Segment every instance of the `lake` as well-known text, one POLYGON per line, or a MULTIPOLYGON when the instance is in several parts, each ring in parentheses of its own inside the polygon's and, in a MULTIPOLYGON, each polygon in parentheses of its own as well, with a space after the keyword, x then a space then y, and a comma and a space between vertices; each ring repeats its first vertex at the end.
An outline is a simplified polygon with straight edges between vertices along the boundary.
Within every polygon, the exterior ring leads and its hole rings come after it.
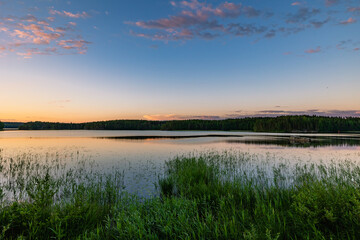
POLYGON ((28 131, 11 130, 0 132, 0 144, 1 154, 3 158, 19 159, 23 154, 29 154, 44 161, 54 158, 60 158, 72 164, 84 159, 91 161, 104 171, 111 171, 116 168, 123 170, 125 187, 127 191, 143 196, 148 196, 154 193, 155 183, 163 171, 165 161, 180 155, 193 155, 212 152, 234 152, 249 155, 254 161, 249 166, 249 170, 257 166, 260 161, 265 168, 281 162, 294 163, 304 162, 313 163, 350 160, 360 162, 360 134, 288 134, 241 132, 199 131, 91 131, 84 130, 60 131, 28 131))

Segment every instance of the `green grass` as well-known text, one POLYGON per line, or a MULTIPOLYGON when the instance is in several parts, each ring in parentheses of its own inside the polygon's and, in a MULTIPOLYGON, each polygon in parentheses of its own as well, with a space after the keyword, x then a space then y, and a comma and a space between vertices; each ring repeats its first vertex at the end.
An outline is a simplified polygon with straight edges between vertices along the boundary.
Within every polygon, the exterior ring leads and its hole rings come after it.
POLYGON ((44 161, 35 156, 27 154, 11 159, 0 156, 0 179, 3 179, 0 186, 0 239, 360 239, 360 168, 356 163, 348 161, 312 164, 260 161, 254 155, 226 152, 182 156, 169 160, 157 183, 159 196, 147 200, 125 193, 122 175, 118 170, 108 173, 102 171, 95 164, 81 159, 76 155, 69 157, 74 160, 70 165, 59 155, 50 156, 44 161))

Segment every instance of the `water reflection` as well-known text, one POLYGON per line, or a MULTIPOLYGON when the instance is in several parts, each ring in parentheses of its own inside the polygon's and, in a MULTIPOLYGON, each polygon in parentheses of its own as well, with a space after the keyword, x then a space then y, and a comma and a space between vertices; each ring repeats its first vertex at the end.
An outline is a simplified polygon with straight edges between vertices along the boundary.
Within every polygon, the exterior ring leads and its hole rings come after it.
MULTIPOLYGON (((39 160, 45 160, 50 156, 58 154, 66 160, 68 156, 75 156, 79 154, 97 163, 103 171, 110 171, 115 168, 124 170, 124 182, 129 192, 136 193, 140 195, 147 195, 154 191, 154 184, 163 170, 164 162, 178 155, 185 155, 206 152, 240 152, 255 156, 259 162, 311 162, 324 162, 350 160, 360 162, 360 135, 342 134, 276 134, 228 132, 172 132, 150 131, 10 131, 0 132, 0 146, 2 156, 8 158, 25 154, 37 155, 39 160)), ((70 165, 74 161, 69 158, 70 165)))

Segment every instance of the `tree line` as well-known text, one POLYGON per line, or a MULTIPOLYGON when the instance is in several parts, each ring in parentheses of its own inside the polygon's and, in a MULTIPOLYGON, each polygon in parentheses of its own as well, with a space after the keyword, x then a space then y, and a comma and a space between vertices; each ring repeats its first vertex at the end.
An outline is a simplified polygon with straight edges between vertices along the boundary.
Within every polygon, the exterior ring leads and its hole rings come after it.
POLYGON ((3 122, 4 126, 4 128, 18 128, 25 123, 19 122, 3 122))
POLYGON ((262 117, 220 120, 185 120, 163 121, 129 120, 120 120, 80 123, 63 123, 41 122, 31 122, 21 125, 18 129, 25 130, 111 130, 165 130, 169 131, 182 130, 205 130, 209 131, 213 130, 224 131, 244 131, 267 132, 277 132, 281 133, 288 132, 316 132, 331 133, 355 131, 360 131, 360 118, 348 117, 349 118, 335 117, 305 116, 291 116, 269 117, 262 117))
POLYGON ((0 120, 0 130, 3 130, 4 126, 4 122, 3 124, 0 120))

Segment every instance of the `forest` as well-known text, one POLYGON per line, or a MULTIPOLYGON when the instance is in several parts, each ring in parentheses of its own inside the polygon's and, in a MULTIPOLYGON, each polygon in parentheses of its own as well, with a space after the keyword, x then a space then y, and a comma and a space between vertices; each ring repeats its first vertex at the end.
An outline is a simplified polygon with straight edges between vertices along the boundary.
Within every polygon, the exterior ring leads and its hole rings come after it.
POLYGON ((19 122, 3 122, 4 128, 18 128, 25 123, 19 122))
POLYGON ((82 123, 62 123, 40 122, 29 122, 24 124, 19 127, 20 130, 153 130, 176 131, 188 130, 219 131, 244 131, 267 132, 277 132, 281 133, 290 132, 315 132, 327 133, 350 132, 360 131, 360 118, 350 117, 346 118, 338 117, 331 117, 309 116, 290 116, 268 117, 245 118, 237 119, 213 120, 185 120, 163 121, 129 120, 118 120, 82 123))

